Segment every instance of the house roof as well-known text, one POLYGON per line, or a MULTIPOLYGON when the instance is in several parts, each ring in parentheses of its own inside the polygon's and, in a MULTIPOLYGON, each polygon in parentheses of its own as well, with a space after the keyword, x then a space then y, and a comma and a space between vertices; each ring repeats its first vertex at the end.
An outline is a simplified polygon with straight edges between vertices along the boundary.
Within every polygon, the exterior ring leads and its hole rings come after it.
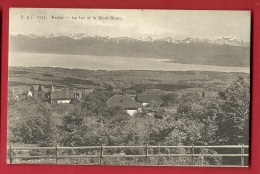
POLYGON ((138 104, 133 98, 127 95, 121 96, 123 95, 117 95, 113 96, 106 102, 108 107, 110 107, 119 106, 125 109, 137 109, 139 105, 138 104))
POLYGON ((136 100, 139 102, 144 103, 148 103, 152 101, 155 101, 160 102, 161 100, 160 96, 157 94, 139 94, 136 96, 136 100))
POLYGON ((31 90, 31 87, 34 91, 38 91, 38 89, 39 85, 30 85, 29 87, 28 85, 28 90, 31 90))
POLYGON ((56 90, 50 93, 52 94, 50 96, 51 100, 65 100, 74 99, 75 97, 75 95, 73 94, 78 93, 78 91, 68 90, 66 91, 56 90))
POLYGON ((44 86, 41 86, 42 91, 46 92, 50 92, 51 90, 52 89, 44 86))
POLYGON ((84 94, 88 94, 93 92, 93 88, 89 89, 84 89, 83 92, 84 94))
POLYGON ((122 90, 118 88, 113 88, 113 92, 121 92, 122 90))

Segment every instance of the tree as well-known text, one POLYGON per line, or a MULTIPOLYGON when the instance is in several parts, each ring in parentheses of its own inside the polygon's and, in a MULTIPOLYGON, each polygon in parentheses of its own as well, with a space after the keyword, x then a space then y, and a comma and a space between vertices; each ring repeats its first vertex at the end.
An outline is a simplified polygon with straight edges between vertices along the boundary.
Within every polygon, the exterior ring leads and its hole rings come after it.
POLYGON ((52 120, 52 118, 51 114, 44 104, 40 104, 35 106, 31 106, 30 109, 26 108, 20 110, 21 116, 20 114, 19 119, 17 123, 11 127, 11 129, 13 136, 12 142, 17 142, 17 141, 28 144, 37 144, 40 146, 52 146, 55 141, 56 137, 55 138, 56 132, 56 128, 52 120))
POLYGON ((166 106, 172 105, 177 103, 178 99, 178 94, 174 93, 171 93, 167 94, 162 97, 163 103, 163 104, 161 105, 166 106))
POLYGON ((85 116, 84 110, 76 109, 68 113, 63 119, 61 129, 63 133, 62 139, 61 141, 63 145, 71 146, 94 145, 99 145, 103 144, 110 145, 116 145, 124 143, 124 136, 126 136, 126 125, 128 125, 128 120, 129 116, 121 107, 117 106, 110 108, 104 107, 102 111, 100 109, 97 115, 85 116))
POLYGON ((239 77, 236 81, 229 86, 225 91, 220 92, 217 101, 217 106, 215 110, 216 119, 218 127, 217 135, 219 138, 220 143, 225 144, 249 144, 249 120, 250 98, 250 83, 249 79, 239 77))
POLYGON ((109 98, 107 94, 101 89, 97 89, 99 88, 95 89, 94 88, 93 92, 87 95, 84 102, 83 102, 81 107, 86 111, 87 115, 92 116, 98 116, 103 113, 106 107, 106 102, 107 102, 109 98))
POLYGON ((202 93, 202 97, 205 98, 205 92, 203 91, 202 93))
POLYGON ((200 116, 201 118, 201 114, 200 112, 204 106, 205 102, 205 101, 201 99, 199 95, 196 93, 187 93, 187 94, 182 96, 179 100, 179 103, 177 109, 177 113, 176 117, 181 118, 186 118, 188 117, 190 119, 199 119, 200 116))
POLYGON ((40 84, 39 83, 38 92, 42 91, 42 88, 40 84))
POLYGON ((164 120, 158 119, 154 120, 151 124, 148 125, 148 136, 149 144, 156 145, 178 145, 182 144, 183 140, 186 139, 186 135, 182 130, 184 126, 184 122, 183 124, 182 120, 178 120, 170 119, 171 118, 164 120))
POLYGON ((34 86, 31 86, 30 89, 31 92, 35 91, 34 90, 34 86))
POLYGON ((108 86, 106 89, 107 91, 112 92, 113 92, 113 86, 109 85, 108 86))

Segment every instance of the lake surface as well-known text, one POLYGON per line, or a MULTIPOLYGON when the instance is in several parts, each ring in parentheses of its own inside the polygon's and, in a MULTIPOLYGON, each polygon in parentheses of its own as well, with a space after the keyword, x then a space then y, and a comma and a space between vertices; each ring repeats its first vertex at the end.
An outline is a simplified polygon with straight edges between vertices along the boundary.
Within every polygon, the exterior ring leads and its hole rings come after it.
POLYGON ((150 70, 173 71, 191 71, 195 70, 202 71, 207 71, 230 72, 242 72, 249 73, 251 69, 243 67, 230 67, 222 66, 202 65, 190 64, 172 63, 168 62, 167 63, 168 59, 141 58, 133 58, 115 57, 101 56, 79 55, 50 54, 28 53, 9 53, 9 66, 13 66, 36 67, 34 66, 43 67, 54 67, 73 68, 95 70, 150 70))

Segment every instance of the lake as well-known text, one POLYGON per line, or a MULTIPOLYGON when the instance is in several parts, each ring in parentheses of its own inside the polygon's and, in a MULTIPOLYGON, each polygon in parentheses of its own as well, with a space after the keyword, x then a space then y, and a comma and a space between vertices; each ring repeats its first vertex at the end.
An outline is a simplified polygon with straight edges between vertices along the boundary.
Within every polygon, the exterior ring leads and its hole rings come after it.
POLYGON ((26 53, 17 52, 9 54, 9 66, 40 67, 52 67, 73 68, 95 70, 150 70, 173 71, 207 71, 230 72, 242 72, 249 73, 251 69, 243 67, 236 67, 218 66, 206 65, 186 64, 166 62, 169 60, 167 59, 141 58, 132 58, 100 56, 82 55, 74 55, 52 54, 26 53))

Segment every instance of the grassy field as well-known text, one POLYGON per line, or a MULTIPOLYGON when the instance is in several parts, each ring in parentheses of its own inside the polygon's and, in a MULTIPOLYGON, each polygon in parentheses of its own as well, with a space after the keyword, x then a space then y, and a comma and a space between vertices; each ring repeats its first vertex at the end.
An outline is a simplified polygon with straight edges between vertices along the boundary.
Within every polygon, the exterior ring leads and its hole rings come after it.
POLYGON ((175 92, 180 96, 190 92, 200 92, 205 91, 209 95, 216 95, 217 92, 226 88, 226 87, 240 76, 244 77, 249 75, 245 73, 235 73, 213 72, 191 71, 185 71, 181 72, 177 71, 136 71, 132 70, 118 71, 108 71, 102 70, 96 71, 79 69, 32 67, 9 67, 9 89, 22 88, 29 89, 31 85, 50 85, 54 84, 55 86, 70 87, 81 89, 88 88, 92 88, 109 85, 113 86, 113 88, 126 89, 124 90, 132 89, 136 90, 143 89, 149 92, 153 92, 156 90, 164 93, 175 92))

